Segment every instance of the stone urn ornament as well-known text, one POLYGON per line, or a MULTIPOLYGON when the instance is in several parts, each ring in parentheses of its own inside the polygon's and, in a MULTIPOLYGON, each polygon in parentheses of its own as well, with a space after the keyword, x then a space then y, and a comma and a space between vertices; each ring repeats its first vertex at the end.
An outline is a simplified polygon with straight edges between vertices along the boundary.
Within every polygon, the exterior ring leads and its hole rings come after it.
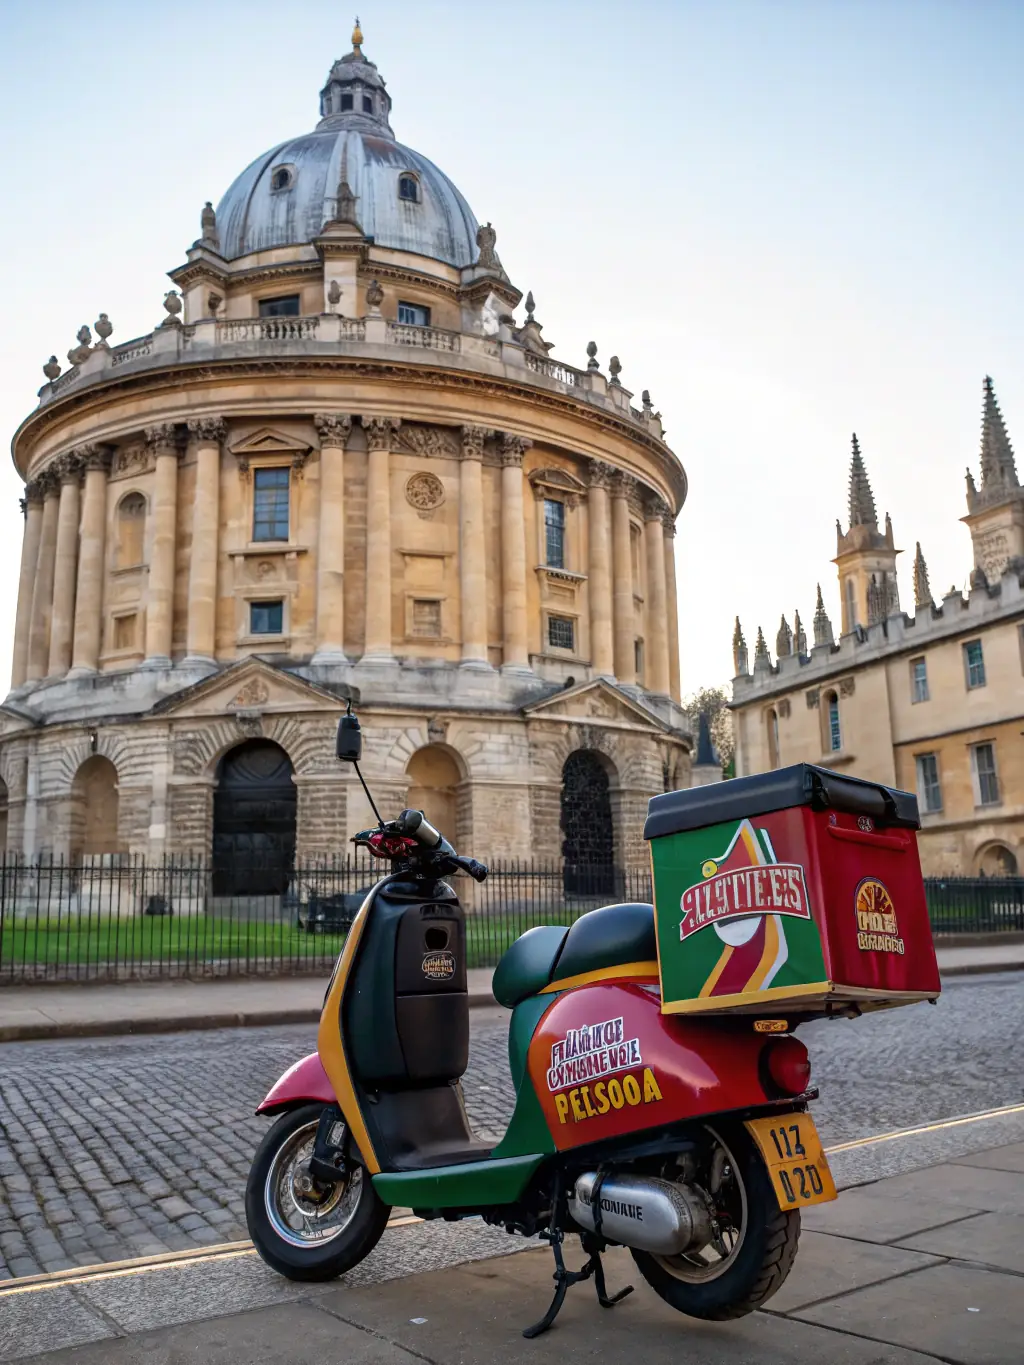
POLYGON ((379 314, 380 306, 384 298, 384 292, 378 280, 373 279, 368 286, 366 292, 366 301, 370 314, 375 316, 379 314))
POLYGON ((108 350, 107 343, 113 331, 113 325, 110 321, 108 315, 102 311, 94 324, 94 329, 100 341, 96 344, 108 350))
POLYGON ((621 384, 619 377, 622 367, 617 355, 613 355, 609 360, 610 385, 620 386, 621 384))
POLYGON ((77 334, 77 340, 79 344, 68 352, 68 360, 73 365, 80 365, 91 353, 92 334, 88 326, 82 325, 77 334))
POLYGON ((597 344, 594 340, 587 343, 586 351, 589 358, 587 367, 589 371, 595 371, 599 370, 599 363, 597 359, 597 344))
POLYGON ((55 355, 51 355, 48 361, 43 367, 44 374, 51 383, 55 381, 59 376, 61 372, 61 367, 55 355))
POLYGON ((327 292, 327 299, 331 312, 335 312, 342 296, 342 291, 337 279, 332 279, 327 292))
POLYGON ((169 290, 164 297, 163 304, 168 316, 159 326, 166 327, 178 327, 182 325, 178 315, 182 312, 182 301, 177 291, 169 290))

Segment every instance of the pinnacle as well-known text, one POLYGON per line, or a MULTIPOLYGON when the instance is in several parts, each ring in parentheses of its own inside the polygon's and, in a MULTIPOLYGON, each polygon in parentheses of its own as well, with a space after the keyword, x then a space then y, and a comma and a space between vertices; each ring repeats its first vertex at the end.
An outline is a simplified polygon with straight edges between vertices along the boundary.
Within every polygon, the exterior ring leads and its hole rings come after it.
POLYGON ((985 376, 983 390, 983 411, 981 457, 981 488, 986 489, 997 485, 1019 487, 1012 448, 995 393, 991 377, 985 376))
POLYGON ((922 551, 920 542, 917 541, 914 565, 914 584, 915 606, 919 607, 932 605, 933 600, 929 582, 927 565, 922 551))
POLYGON ((736 615, 733 637, 733 642, 734 646, 745 646, 745 641, 739 617, 736 615))
POLYGON ((877 515, 873 495, 863 461, 857 437, 854 432, 852 439, 852 454, 849 481, 849 522, 851 530, 854 526, 867 526, 877 529, 877 515))

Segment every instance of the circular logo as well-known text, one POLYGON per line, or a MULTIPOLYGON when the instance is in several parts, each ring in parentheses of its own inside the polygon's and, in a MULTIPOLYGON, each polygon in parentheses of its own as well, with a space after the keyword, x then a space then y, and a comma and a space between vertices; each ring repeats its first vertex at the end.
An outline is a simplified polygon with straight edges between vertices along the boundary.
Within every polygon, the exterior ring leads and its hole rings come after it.
POLYGON ((454 954, 447 950, 425 953, 422 964, 422 971, 425 977, 433 981, 448 981, 455 975, 456 961, 454 954))
POLYGON ((443 483, 436 475, 426 472, 420 472, 411 476, 406 485, 406 498, 410 505, 420 511, 431 511, 442 505, 445 500, 445 491, 443 483))
POLYGON ((895 914, 892 898, 882 882, 874 878, 865 878, 859 884, 856 891, 855 906, 858 913, 891 915, 895 914))
POLYGON ((718 870, 718 864, 713 860, 709 859, 703 863, 701 870, 702 877, 709 878, 715 875, 718 870))

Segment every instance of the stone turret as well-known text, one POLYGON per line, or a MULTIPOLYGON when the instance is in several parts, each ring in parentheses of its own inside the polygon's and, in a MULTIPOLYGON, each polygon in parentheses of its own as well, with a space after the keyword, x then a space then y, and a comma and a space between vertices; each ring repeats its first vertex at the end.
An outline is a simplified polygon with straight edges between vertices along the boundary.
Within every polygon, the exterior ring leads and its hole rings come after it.
POLYGON ((990 582, 997 580, 1011 560, 1024 556, 1024 491, 1019 482, 1012 448, 990 377, 986 376, 983 387, 983 409, 980 466, 981 486, 976 486, 971 470, 967 470, 967 493, 968 515, 962 519, 970 530, 974 549, 975 573, 980 570, 990 582))
POLYGON ((824 606, 820 583, 817 588, 816 608, 813 620, 814 648, 825 647, 831 648, 834 644, 833 628, 824 606))
POLYGON ((895 548, 891 519, 886 513, 884 533, 879 530, 875 501, 858 440, 854 433, 849 479, 849 527, 845 535, 837 522, 837 553, 835 561, 840 581, 843 635, 849 634, 859 626, 874 624, 900 612, 896 573, 896 557, 900 552, 895 548))

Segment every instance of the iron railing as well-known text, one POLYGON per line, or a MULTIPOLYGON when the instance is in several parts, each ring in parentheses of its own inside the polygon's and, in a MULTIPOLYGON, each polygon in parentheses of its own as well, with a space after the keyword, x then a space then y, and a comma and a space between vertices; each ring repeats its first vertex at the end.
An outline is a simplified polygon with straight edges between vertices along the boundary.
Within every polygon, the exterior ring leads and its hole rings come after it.
MULTIPOLYGON (((0 858, 0 986, 26 982, 327 973, 335 959, 356 910, 385 865, 364 856, 304 861, 284 870, 279 862, 222 868, 184 858, 155 862, 123 855, 100 855, 74 863, 57 858, 0 858)), ((588 910, 612 901, 650 901, 652 884, 647 869, 584 868, 511 861, 494 863, 482 886, 460 877, 457 885, 467 911, 467 966, 492 967, 514 938, 538 924, 569 924, 588 910)), ((1024 879, 944 879, 925 882, 934 933, 985 934, 1024 931, 1024 879)))

